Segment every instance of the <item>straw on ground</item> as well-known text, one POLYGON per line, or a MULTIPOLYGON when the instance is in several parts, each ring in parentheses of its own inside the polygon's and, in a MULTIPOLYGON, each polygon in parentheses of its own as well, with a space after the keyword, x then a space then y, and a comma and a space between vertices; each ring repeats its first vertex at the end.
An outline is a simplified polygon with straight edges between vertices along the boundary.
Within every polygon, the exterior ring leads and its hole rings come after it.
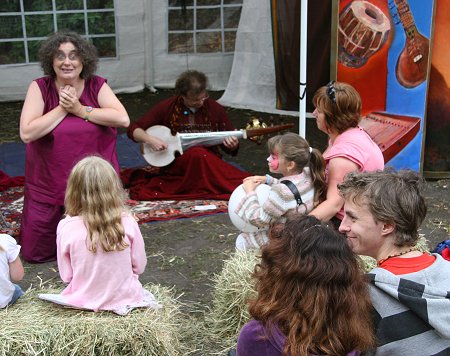
MULTIPOLYGON (((6 309, 1 311, 0 336, 0 355, 50 355, 54 356, 65 355, 147 355, 152 356, 185 354, 179 341, 179 330, 184 318, 180 311, 180 304, 175 297, 172 290, 158 286, 147 286, 164 308, 157 310, 145 308, 136 309, 126 316, 119 316, 110 312, 101 312, 97 313, 72 309, 68 309, 37 299, 37 294, 43 292, 43 290, 33 290, 18 300, 16 304, 6 309)), ((57 290, 44 290, 49 293, 59 293, 57 290)))

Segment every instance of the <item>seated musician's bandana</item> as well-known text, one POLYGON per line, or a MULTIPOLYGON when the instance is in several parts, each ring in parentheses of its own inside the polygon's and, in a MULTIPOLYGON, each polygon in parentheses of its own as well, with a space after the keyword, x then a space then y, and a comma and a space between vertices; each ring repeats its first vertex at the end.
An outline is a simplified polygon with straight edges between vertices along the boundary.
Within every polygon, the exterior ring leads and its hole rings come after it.
POLYGON ((278 154, 271 154, 267 159, 270 169, 275 170, 277 170, 279 165, 279 161, 278 154))

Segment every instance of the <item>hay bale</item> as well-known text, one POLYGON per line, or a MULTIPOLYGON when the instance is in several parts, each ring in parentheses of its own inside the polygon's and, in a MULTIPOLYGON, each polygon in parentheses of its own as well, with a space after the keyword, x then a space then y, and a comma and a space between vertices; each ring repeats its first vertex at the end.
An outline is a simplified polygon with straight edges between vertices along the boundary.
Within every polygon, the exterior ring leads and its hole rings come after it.
POLYGON ((174 296, 172 290, 159 286, 148 286, 148 290, 153 293, 158 301, 162 304, 163 308, 157 310, 145 308, 136 309, 125 316, 119 316, 111 312, 101 312, 97 313, 66 308, 38 299, 37 294, 44 292, 59 294, 59 290, 36 290, 29 292, 18 300, 16 304, 0 312, 0 355, 138 355, 182 355, 181 346, 178 338, 180 326, 184 319, 180 311, 180 304, 174 296))
POLYGON ((232 346, 236 341, 237 336, 241 328, 250 318, 247 307, 248 300, 256 295, 254 288, 254 283, 251 276, 255 266, 259 259, 256 252, 236 252, 232 257, 224 262, 224 267, 220 274, 214 276, 213 281, 214 285, 213 300, 212 306, 205 318, 205 322, 206 328, 204 332, 212 339, 221 340, 222 344, 232 346))

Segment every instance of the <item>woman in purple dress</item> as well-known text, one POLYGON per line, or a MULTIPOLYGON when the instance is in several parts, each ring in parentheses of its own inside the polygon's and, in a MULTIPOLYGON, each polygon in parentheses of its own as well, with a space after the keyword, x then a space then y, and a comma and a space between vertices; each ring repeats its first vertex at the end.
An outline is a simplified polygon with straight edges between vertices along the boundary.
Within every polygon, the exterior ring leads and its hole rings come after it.
POLYGON ((346 238, 331 227, 311 216, 296 216, 289 219, 281 230, 272 230, 270 243, 262 248, 262 259, 255 269, 254 275, 257 287, 257 297, 250 302, 249 310, 253 320, 244 325, 240 333, 237 345, 237 356, 264 355, 270 356, 339 355, 357 355, 375 345, 371 315, 371 305, 368 292, 368 286, 360 269, 357 260, 347 243, 346 238))
POLYGON ((46 76, 35 80, 30 84, 23 107, 20 120, 20 135, 26 146, 25 192, 21 231, 22 254, 26 261, 39 263, 56 259, 56 227, 64 212, 64 195, 68 176, 73 166, 81 159, 89 155, 96 154, 107 160, 118 170, 118 163, 115 148, 117 132, 117 127, 127 127, 130 120, 125 109, 106 82, 104 78, 94 75, 97 65, 98 59, 95 47, 76 33, 54 33, 41 46, 39 54, 42 69, 46 76))

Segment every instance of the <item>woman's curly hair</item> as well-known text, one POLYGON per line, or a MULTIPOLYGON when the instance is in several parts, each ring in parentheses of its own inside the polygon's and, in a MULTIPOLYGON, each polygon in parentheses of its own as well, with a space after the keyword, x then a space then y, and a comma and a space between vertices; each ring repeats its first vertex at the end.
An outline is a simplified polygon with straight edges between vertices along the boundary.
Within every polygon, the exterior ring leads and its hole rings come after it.
POLYGON ((93 76, 97 68, 98 58, 97 51, 95 46, 75 32, 56 32, 49 37, 41 46, 38 53, 38 57, 42 68, 45 75, 48 75, 55 79, 56 74, 53 68, 53 62, 56 55, 61 44, 71 42, 77 50, 81 62, 83 66, 80 76, 83 79, 88 79, 93 76))
POLYGON ((269 244, 262 248, 262 261, 256 267, 253 275, 256 280, 258 296, 250 302, 249 310, 252 317, 262 322, 268 331, 275 325, 287 336, 282 355, 296 356, 313 354, 344 355, 354 350, 364 351, 374 346, 374 336, 371 315, 371 304, 368 292, 368 285, 357 261, 357 257, 351 250, 344 236, 312 216, 296 216, 288 219, 283 229, 272 236, 269 244))

